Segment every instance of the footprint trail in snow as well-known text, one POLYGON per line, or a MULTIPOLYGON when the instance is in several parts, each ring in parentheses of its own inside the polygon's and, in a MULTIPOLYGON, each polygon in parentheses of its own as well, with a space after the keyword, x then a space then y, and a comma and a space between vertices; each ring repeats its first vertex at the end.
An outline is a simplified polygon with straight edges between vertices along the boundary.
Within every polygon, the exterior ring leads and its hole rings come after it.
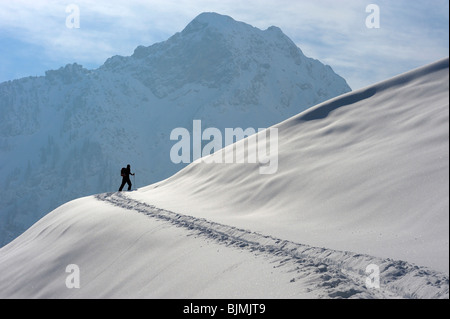
POLYGON ((307 292, 311 291, 323 298, 449 298, 449 280, 447 275, 403 261, 387 259, 349 252, 309 246, 238 228, 162 209, 130 198, 123 193, 106 193, 95 196, 99 200, 104 201, 116 206, 143 214, 149 217, 158 219, 189 230, 191 234, 211 240, 226 246, 249 251, 258 256, 262 256, 274 264, 274 268, 282 268, 285 272, 293 274, 289 284, 298 284, 299 288, 307 292))

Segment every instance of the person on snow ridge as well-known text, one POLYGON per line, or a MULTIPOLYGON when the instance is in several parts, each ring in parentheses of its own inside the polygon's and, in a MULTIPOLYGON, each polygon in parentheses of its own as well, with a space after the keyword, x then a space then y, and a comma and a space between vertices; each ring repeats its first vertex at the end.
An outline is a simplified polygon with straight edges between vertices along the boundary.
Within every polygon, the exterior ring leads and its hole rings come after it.
POLYGON ((130 179, 130 175, 136 175, 133 173, 131 173, 131 168, 129 163, 127 166, 127 168, 122 168, 121 173, 122 179, 122 183, 119 189, 119 191, 123 191, 122 190, 126 183, 127 185, 128 183, 128 191, 130 191, 132 186, 131 180, 130 179))

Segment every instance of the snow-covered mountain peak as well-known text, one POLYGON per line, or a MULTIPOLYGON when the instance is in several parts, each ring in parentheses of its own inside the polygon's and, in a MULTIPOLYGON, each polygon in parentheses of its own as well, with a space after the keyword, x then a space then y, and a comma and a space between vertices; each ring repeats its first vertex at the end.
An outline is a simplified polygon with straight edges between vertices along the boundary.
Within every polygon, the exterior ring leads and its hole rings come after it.
POLYGON ((250 25, 243 22, 239 22, 228 16, 212 12, 204 12, 199 15, 189 23, 181 33, 184 36, 201 31, 209 30, 213 30, 220 33, 230 33, 242 31, 249 32, 246 30, 253 29, 257 29, 250 25))
POLYGON ((239 33, 248 34, 254 34, 271 33, 280 37, 286 37, 280 28, 275 26, 271 26, 266 30, 262 30, 244 22, 238 21, 229 16, 211 12, 205 12, 200 14, 187 25, 181 33, 185 35, 207 30, 214 31, 223 35, 231 35, 239 33))
POLYGON ((272 96, 284 91, 292 98, 291 92, 293 88, 288 82, 295 82, 295 86, 301 89, 300 93, 314 89, 316 97, 307 104, 312 105, 324 100, 330 90, 335 92, 329 98, 352 90, 344 79, 336 75, 332 69, 316 60, 306 57, 295 43, 278 28, 273 26, 264 31, 243 22, 236 21, 230 17, 214 13, 203 13, 198 16, 181 32, 177 33, 165 41, 147 47, 139 45, 130 59, 122 57, 113 57, 106 62, 104 67, 120 71, 126 66, 134 71, 134 77, 138 79, 159 98, 164 98, 189 85, 199 85, 203 87, 218 89, 232 89, 229 93, 234 96, 242 96, 240 92, 245 91, 246 101, 238 98, 240 104, 258 104, 263 103, 260 99, 254 98, 255 90, 261 90, 263 86, 268 86, 270 90, 274 90, 272 96), (320 90, 315 90, 319 86, 325 86, 320 90), (241 77, 245 74, 245 80, 241 77))
POLYGON ((226 43, 228 48, 236 50, 236 54, 244 53, 249 54, 249 48, 265 46, 269 45, 280 50, 290 49, 294 51, 302 51, 283 33, 281 29, 275 26, 271 26, 266 30, 261 30, 246 23, 237 21, 229 16, 206 12, 199 15, 181 32, 180 36, 188 39, 191 41, 203 41, 215 37, 226 43))

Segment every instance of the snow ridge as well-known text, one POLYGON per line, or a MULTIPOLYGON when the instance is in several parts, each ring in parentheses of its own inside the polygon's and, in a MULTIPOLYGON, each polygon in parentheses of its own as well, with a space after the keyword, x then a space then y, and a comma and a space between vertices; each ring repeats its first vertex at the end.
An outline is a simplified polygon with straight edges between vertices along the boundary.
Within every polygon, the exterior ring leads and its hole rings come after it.
POLYGON ((431 270, 426 267, 420 267, 404 261, 380 258, 362 254, 310 246, 214 222, 201 218, 180 214, 135 200, 122 193, 103 193, 95 196, 98 200, 108 202, 115 206, 140 213, 150 217, 166 221, 178 227, 189 229, 193 234, 211 239, 221 244, 248 250, 254 253, 272 259, 274 263, 278 263, 278 267, 286 267, 288 272, 294 273, 291 283, 302 280, 302 288, 306 282, 311 285, 307 289, 321 292, 323 298, 439 298, 449 299, 449 278, 445 274, 431 270), (365 268, 370 265, 377 265, 380 270, 380 289, 367 288, 365 282, 368 275, 365 268))

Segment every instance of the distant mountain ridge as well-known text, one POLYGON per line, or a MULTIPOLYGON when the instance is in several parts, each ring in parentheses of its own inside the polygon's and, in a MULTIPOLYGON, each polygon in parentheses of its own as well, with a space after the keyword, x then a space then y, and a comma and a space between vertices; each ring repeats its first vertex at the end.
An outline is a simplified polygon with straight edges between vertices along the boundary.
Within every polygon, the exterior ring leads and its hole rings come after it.
POLYGON ((88 70, 75 63, 56 70, 47 71, 44 77, 29 77, 0 84, 0 172, 6 182, 5 189, 0 199, 0 244, 6 244, 55 207, 74 198, 101 192, 118 190, 120 182, 119 169, 129 163, 136 172, 136 186, 142 186, 168 177, 185 166, 173 164, 170 160, 170 131, 177 127, 192 129, 192 120, 201 119, 203 125, 220 129, 227 127, 268 127, 323 101, 347 92, 351 91, 345 80, 319 61, 305 57, 300 49, 277 27, 271 27, 264 31, 215 13, 202 13, 180 32, 165 41, 147 47, 139 46, 129 57, 117 56, 111 57, 98 69, 88 70))

